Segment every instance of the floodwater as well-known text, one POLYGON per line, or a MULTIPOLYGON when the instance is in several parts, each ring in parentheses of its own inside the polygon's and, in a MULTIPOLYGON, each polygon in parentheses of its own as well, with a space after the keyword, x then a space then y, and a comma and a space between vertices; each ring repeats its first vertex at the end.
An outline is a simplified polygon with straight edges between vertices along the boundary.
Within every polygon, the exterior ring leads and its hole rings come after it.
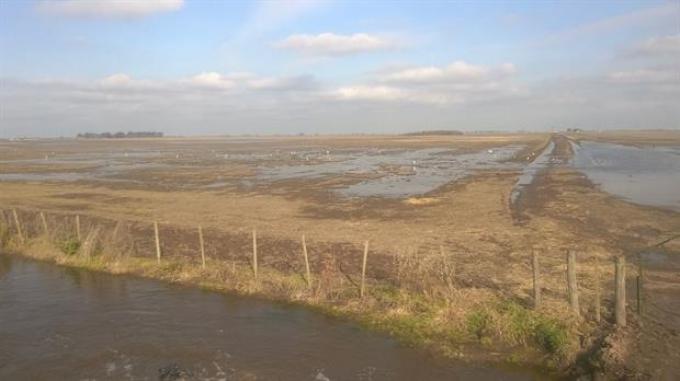
POLYGON ((239 185, 248 188, 258 184, 269 184, 284 180, 308 180, 326 177, 356 176, 355 184, 335 185, 331 190, 344 197, 406 197, 425 194, 447 184, 483 170, 494 170, 501 171, 522 169, 521 164, 508 161, 524 147, 520 145, 510 145, 476 152, 461 152, 450 148, 408 149, 380 149, 372 148, 345 150, 302 149, 294 151, 273 150, 268 152, 240 152, 156 151, 125 151, 97 152, 46 156, 42 158, 2 161, 0 163, 21 164, 34 168, 30 172, 0 173, 0 181, 11 182, 68 182, 89 181, 105 183, 159 185, 156 175, 162 175, 164 185, 184 189, 218 189, 232 185, 239 185), (223 166, 236 163, 255 167, 255 175, 241 178, 237 184, 226 182, 219 174, 223 166), (182 176, 174 177, 173 172, 179 168, 204 174, 205 181, 194 182, 182 176))
POLYGON ((555 159, 553 155, 556 146, 554 142, 551 140, 544 150, 532 161, 524 167, 510 195, 510 203, 515 204, 528 186, 532 184, 536 176, 550 166, 555 163, 555 159))
POLYGON ((482 170, 506 170, 517 169, 519 165, 506 161, 515 155, 522 147, 518 146, 507 146, 470 153, 461 153, 447 148, 434 148, 414 150, 377 150, 349 154, 328 154, 328 162, 259 168, 258 179, 266 181, 319 178, 324 176, 349 174, 364 175, 368 178, 357 183, 335 189, 338 194, 350 197, 405 197, 424 194, 446 184, 482 170))
POLYGON ((171 285, 156 281, 77 270, 0 254, 0 379, 5 380, 159 380, 159 369, 171 369, 173 365, 191 375, 186 379, 209 380, 448 380, 521 380, 546 378, 526 370, 494 368, 437 360, 417 350, 404 347, 390 339, 302 308, 171 285))
POLYGON ((634 203, 664 208, 680 212, 680 147, 637 147, 606 143, 584 141, 579 144, 571 143, 575 154, 571 164, 586 175, 594 183, 598 185, 605 191, 634 203))

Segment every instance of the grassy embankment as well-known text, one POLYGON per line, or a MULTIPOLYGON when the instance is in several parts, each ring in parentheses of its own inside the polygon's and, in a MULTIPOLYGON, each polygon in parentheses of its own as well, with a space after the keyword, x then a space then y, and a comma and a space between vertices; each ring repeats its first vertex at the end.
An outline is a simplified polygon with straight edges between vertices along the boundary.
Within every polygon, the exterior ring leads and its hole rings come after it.
POLYGON ((324 270, 313 275, 309 287, 302 273, 286 273, 270 268, 259 268, 257 280, 249 265, 208 259, 205 269, 201 265, 183 258, 163 258, 159 264, 152 256, 145 258, 131 255, 128 244, 120 238, 107 236, 96 229, 90 230, 81 241, 64 231, 38 235, 22 240, 13 227, 0 221, 0 244, 4 251, 58 264, 117 274, 128 274, 200 287, 221 292, 231 292, 304 305, 322 312, 354 321, 375 330, 386 332, 407 344, 424 348, 447 357, 475 361, 509 362, 555 369, 572 364, 579 349, 577 338, 578 321, 557 311, 533 310, 490 289, 457 287, 454 280, 454 267, 444 257, 436 261, 421 261, 405 258, 398 264, 399 276, 397 281, 369 280, 365 297, 360 299, 356 283, 337 272, 330 261, 324 270))

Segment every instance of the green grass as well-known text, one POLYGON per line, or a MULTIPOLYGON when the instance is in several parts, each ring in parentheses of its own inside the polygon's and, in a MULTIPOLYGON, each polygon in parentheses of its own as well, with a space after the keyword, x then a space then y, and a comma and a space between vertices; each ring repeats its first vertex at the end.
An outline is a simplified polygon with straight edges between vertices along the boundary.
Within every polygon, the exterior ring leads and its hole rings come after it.
POLYGON ((569 334, 565 327, 558 322, 547 318, 541 318, 534 327, 534 338, 539 346, 549 353, 558 355, 565 353, 569 343, 569 334))
POLYGON ((73 237, 69 237, 64 239, 59 242, 59 248, 62 253, 68 256, 73 256, 77 254, 81 246, 81 242, 77 238, 73 237))
POLYGON ((466 326, 469 333, 477 338, 477 339, 482 340, 486 336, 490 335, 490 327, 492 320, 491 316, 486 310, 482 309, 477 309, 470 312, 466 315, 466 326))

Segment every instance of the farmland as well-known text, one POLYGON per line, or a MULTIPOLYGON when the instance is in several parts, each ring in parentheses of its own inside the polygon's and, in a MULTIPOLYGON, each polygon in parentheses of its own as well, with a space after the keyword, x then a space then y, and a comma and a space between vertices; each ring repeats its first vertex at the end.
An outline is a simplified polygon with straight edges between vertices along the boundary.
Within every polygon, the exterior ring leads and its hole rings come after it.
POLYGON ((595 371, 651 374, 657 367, 674 373, 677 361, 667 349, 679 346, 677 333, 678 293, 678 240, 671 240, 654 252, 663 257, 663 265, 649 262, 645 295, 656 305, 667 305, 664 310, 649 306, 646 317, 637 317, 630 298, 628 330, 615 330, 613 323, 614 257, 627 256, 631 283, 635 276, 637 255, 680 231, 680 217, 671 194, 669 204, 651 205, 609 192, 606 184, 595 184, 588 171, 573 165, 591 142, 637 147, 680 147, 680 135, 671 131, 640 136, 630 133, 380 136, 334 136, 53 140, 0 141, 0 203, 11 249, 67 264, 128 273, 303 304, 355 320, 445 357, 541 366, 564 372, 590 372, 592 366, 578 362, 586 353, 599 353, 595 371), (575 251, 581 305, 577 316, 567 302, 565 253, 575 251), (90 239, 102 248, 84 256, 67 257, 53 243, 73 239, 77 215, 82 243, 90 239), (534 307, 531 259, 534 252, 540 258, 542 301, 534 307), (357 296, 365 241, 368 245, 365 299, 357 296), (311 285, 305 285, 301 240, 303 234, 309 253, 311 285), (251 276, 253 230, 256 235, 261 279, 251 276), (197 233, 198 225, 205 231, 206 269, 201 269, 197 233), (157 268, 153 222, 158 222, 162 264, 157 268), (23 226, 27 242, 18 242, 12 209, 23 226), (601 284, 602 321, 597 323, 594 307, 601 284), (46 216, 46 229, 41 228, 40 213, 46 216), (645 355, 627 357, 636 348, 645 355))

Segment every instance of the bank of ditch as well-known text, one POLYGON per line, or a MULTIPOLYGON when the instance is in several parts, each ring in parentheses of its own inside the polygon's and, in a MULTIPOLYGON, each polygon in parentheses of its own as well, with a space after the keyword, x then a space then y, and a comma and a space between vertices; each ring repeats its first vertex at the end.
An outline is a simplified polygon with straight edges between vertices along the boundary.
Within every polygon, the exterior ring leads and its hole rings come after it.
MULTIPOLYGON (((357 322, 371 329, 388 333, 406 344, 428 349, 437 355, 465 361, 503 363, 540 368, 551 378, 566 374, 583 352, 584 343, 598 329, 569 313, 566 303, 545 302, 539 309, 532 308, 530 302, 493 288, 463 284, 456 278, 455 255, 442 252, 435 256, 369 253, 365 295, 360 297, 361 252, 349 244, 312 243, 311 279, 306 279, 301 250, 295 250, 295 243, 278 241, 265 235, 258 235, 258 244, 262 252, 256 278, 253 270, 248 234, 225 235, 209 250, 204 267, 192 246, 183 235, 196 235, 178 226, 164 227, 167 231, 160 261, 155 256, 151 228, 141 228, 133 222, 108 221, 95 216, 80 216, 80 239, 70 224, 73 216, 51 214, 45 219, 36 211, 20 210, 15 221, 6 210, 0 222, 0 240, 4 251, 58 264, 117 274, 128 274, 283 302, 300 304, 321 312, 357 322), (276 255, 265 255, 266 250, 272 250, 276 255)), ((219 238, 214 231, 211 238, 214 242, 219 238)))

